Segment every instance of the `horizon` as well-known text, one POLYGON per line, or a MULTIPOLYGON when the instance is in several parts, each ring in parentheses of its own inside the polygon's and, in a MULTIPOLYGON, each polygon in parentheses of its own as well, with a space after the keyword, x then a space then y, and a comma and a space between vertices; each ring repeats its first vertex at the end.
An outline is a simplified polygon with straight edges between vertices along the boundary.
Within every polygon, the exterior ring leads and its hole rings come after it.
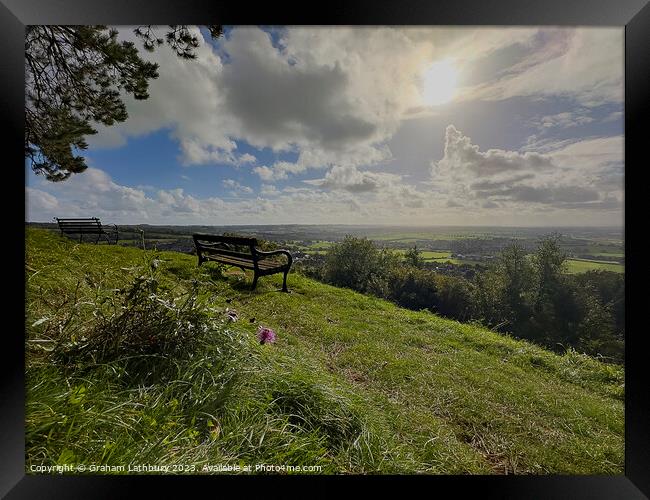
MULTIPOLYGON (((552 229, 556 228, 569 229, 612 229, 624 231, 624 225, 620 226, 614 225, 605 225, 601 226, 591 225, 531 225, 527 226, 521 225, 442 225, 411 225, 389 224, 367 224, 321 223, 306 224, 300 223, 264 223, 220 224, 160 224, 138 223, 130 223, 128 224, 119 224, 126 226, 150 226, 154 227, 159 226, 164 227, 240 227, 281 226, 317 226, 362 227, 397 228, 419 229, 456 228, 464 228, 468 229, 479 228, 497 228, 520 229, 552 229)), ((24 221, 29 224, 56 224, 56 221, 24 221)))
MULTIPOLYGON (((203 28, 193 28, 201 41, 196 60, 184 61, 163 46, 140 56, 159 64, 159 78, 151 81, 148 99, 140 101, 124 96, 129 118, 112 126, 97 126, 98 134, 87 136, 89 148, 81 152, 90 168, 56 184, 34 174, 26 163, 26 222, 95 215, 107 222, 125 225, 211 225, 215 226, 270 225, 325 225, 427 227, 624 227, 623 27, 478 27, 226 27, 222 38, 213 41, 203 28)), ((118 27, 121 40, 136 41, 131 26, 118 27)))

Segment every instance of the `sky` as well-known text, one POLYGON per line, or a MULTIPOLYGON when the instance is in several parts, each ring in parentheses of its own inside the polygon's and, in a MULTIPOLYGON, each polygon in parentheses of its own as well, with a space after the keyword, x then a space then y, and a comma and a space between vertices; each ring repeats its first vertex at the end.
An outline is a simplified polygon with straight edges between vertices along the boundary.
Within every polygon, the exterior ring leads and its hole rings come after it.
MULTIPOLYGON (((82 152, 90 168, 64 182, 52 183, 26 169, 26 220, 48 222, 54 217, 99 217, 107 224, 341 224, 537 226, 622 226, 624 195, 623 87, 624 71, 624 28, 558 27, 226 27, 223 37, 213 41, 204 29, 193 28, 202 40, 195 60, 181 60, 165 45, 142 57, 159 63, 159 78, 150 82, 149 99, 139 102, 125 95, 129 119, 111 127, 97 125, 98 134, 87 136, 88 149, 82 152)), ((119 27, 121 39, 135 40, 133 27, 119 27)))

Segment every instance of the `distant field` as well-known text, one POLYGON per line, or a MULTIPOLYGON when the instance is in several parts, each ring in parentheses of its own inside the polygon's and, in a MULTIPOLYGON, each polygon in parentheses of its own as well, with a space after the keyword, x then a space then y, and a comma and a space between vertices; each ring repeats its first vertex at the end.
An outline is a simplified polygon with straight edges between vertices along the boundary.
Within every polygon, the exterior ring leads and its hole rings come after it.
POLYGON ((424 251, 423 250, 422 255, 425 260, 433 260, 445 258, 450 258, 451 256, 451 252, 439 251, 424 251))
MULTIPOLYGON (((451 257, 451 252, 447 251, 422 251, 421 254, 425 261, 426 262, 443 264, 448 262, 455 265, 470 264, 468 265, 482 264, 486 263, 472 260, 458 259, 451 257)), ((326 247, 333 244, 329 242, 322 242, 308 247, 300 246, 299 248, 309 254, 316 255, 326 255, 327 253, 326 247)), ((403 254, 407 251, 404 249, 393 249, 392 251, 399 254, 403 254)))
POLYGON ((616 263, 594 261, 578 259, 567 259, 567 269, 570 274, 574 274, 583 273, 592 270, 604 270, 622 273, 624 272, 624 265, 616 263))
POLYGON ((590 252, 590 255, 592 255, 595 257, 612 257, 621 258, 625 257, 623 252, 609 251, 604 251, 602 252, 590 252))
POLYGON ((449 240, 471 238, 477 237, 474 235, 446 234, 437 233, 439 234, 427 233, 397 233, 395 234, 385 234, 369 235, 368 237, 373 240, 382 241, 389 241, 405 243, 413 243, 417 241, 427 240, 431 241, 442 240, 449 240))
POLYGON ((442 257, 444 258, 440 258, 426 259, 427 262, 431 262, 444 263, 449 262, 455 265, 459 265, 467 262, 461 260, 448 257, 442 257))
MULTIPOLYGON (((424 261, 431 260, 445 259, 451 257, 451 252, 445 251, 421 251, 420 254, 426 260, 424 261)), ((408 250, 402 249, 395 249, 394 252, 403 254, 408 250)))
POLYGON ((312 243, 308 248, 311 250, 325 250, 329 248, 333 245, 333 242, 329 241, 319 241, 312 243))

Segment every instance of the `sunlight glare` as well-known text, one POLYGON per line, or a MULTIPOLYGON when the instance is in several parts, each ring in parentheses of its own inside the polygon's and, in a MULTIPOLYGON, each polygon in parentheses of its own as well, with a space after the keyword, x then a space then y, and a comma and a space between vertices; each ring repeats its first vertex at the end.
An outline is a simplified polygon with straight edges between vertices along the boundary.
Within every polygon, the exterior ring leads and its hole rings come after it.
POLYGON ((423 85, 422 94, 424 102, 429 105, 440 105, 449 102, 454 96, 456 88, 457 72, 452 61, 448 59, 432 63, 423 73, 423 85))

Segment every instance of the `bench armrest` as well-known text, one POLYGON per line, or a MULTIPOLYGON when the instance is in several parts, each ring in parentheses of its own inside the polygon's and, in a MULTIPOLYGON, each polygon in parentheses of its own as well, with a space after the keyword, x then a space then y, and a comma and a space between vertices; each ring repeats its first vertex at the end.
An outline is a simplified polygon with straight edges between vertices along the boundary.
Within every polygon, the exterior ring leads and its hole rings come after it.
POLYGON ((268 251, 268 252, 255 249, 256 255, 260 256, 260 260, 270 256, 279 255, 286 255, 288 259, 288 266, 291 267, 293 258, 289 251, 285 250, 280 250, 268 251))

